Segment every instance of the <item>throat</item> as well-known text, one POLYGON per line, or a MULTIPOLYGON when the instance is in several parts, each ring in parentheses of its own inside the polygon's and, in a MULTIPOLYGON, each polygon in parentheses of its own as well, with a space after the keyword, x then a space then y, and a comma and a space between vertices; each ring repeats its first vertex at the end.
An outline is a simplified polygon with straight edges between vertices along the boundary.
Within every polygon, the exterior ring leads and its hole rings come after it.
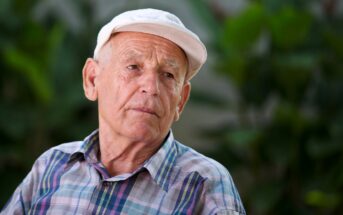
POLYGON ((138 169, 147 160, 154 154, 155 154, 163 143, 165 135, 159 135, 158 137, 150 138, 143 137, 139 138, 133 138, 122 131, 118 131, 110 126, 102 120, 100 120, 99 131, 99 153, 98 158, 102 163, 108 172, 112 177, 115 176, 127 173, 131 173, 138 169))
POLYGON ((106 162, 108 163, 103 163, 106 169, 111 176, 112 177, 124 174, 130 174, 134 172, 140 167, 142 166, 144 162, 138 164, 134 163, 120 162, 106 162))
POLYGON ((150 158, 156 153, 159 148, 161 144, 156 145, 150 145, 146 143, 133 143, 128 147, 121 148, 119 144, 114 145, 117 147, 108 147, 100 145, 99 158, 106 169, 112 177, 123 174, 128 173, 132 173, 144 164, 144 162, 150 158))

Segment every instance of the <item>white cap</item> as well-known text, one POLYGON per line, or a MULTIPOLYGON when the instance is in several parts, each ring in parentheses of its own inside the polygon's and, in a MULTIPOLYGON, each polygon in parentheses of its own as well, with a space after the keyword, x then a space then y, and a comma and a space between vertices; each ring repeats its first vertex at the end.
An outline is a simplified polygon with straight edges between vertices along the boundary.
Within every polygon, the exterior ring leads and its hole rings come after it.
POLYGON ((113 33, 126 31, 147 33, 159 36, 168 39, 180 47, 187 55, 189 65, 188 78, 191 79, 200 69, 207 59, 207 52, 204 44, 200 41, 199 37, 184 26, 180 19, 173 14, 165 11, 154 9, 139 9, 137 10, 133 10, 122 13, 115 17, 108 23, 102 27, 98 34, 96 47, 94 51, 94 58, 97 58, 99 52, 102 47, 109 39, 113 33))

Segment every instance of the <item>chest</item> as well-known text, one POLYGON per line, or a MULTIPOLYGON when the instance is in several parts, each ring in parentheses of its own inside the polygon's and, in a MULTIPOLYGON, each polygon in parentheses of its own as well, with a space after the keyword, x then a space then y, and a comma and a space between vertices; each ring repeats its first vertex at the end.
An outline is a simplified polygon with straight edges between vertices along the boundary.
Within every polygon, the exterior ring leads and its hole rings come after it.
POLYGON ((202 179, 197 173, 167 179, 162 177, 159 181, 154 180, 147 171, 136 174, 124 180, 114 181, 105 181, 92 169, 85 168, 81 172, 78 168, 78 174, 74 174, 72 170, 65 172, 62 171, 54 175, 46 176, 45 180, 40 184, 36 194, 32 201, 31 208, 28 214, 61 214, 65 215, 74 214, 178 214, 194 214, 201 206, 202 179))

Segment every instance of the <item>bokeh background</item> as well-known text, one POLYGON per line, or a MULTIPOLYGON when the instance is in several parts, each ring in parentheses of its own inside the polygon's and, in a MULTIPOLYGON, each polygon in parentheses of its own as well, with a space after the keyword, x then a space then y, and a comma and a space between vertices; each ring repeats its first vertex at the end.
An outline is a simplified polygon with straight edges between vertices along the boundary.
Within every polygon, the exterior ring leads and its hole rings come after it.
POLYGON ((178 15, 186 25, 200 36, 208 48, 209 60, 198 76, 193 79, 193 90, 191 99, 180 121, 174 125, 175 136, 184 143, 219 161, 229 169, 239 190, 248 214, 343 214, 343 2, 338 0, 238 0, 195 0, 151 1, 135 0, 0 0, 0 208, 4 205, 16 187, 28 172, 36 158, 46 149, 64 142, 82 139, 97 127, 97 106, 83 98, 81 71, 85 58, 92 56, 98 29, 114 15, 126 10, 149 7, 167 10, 178 15))

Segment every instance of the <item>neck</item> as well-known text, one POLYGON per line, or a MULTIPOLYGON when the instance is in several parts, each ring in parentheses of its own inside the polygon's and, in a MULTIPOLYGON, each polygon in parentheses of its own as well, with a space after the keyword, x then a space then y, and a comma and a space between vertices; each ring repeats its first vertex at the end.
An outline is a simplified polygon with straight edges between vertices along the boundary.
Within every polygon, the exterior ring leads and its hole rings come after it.
POLYGON ((120 134, 112 130, 107 126, 103 126, 99 125, 99 133, 100 155, 100 159, 102 163, 110 174, 114 176, 126 173, 130 173, 134 171, 144 163, 148 159, 158 150, 162 143, 163 139, 156 141, 134 140, 130 138, 120 134))

